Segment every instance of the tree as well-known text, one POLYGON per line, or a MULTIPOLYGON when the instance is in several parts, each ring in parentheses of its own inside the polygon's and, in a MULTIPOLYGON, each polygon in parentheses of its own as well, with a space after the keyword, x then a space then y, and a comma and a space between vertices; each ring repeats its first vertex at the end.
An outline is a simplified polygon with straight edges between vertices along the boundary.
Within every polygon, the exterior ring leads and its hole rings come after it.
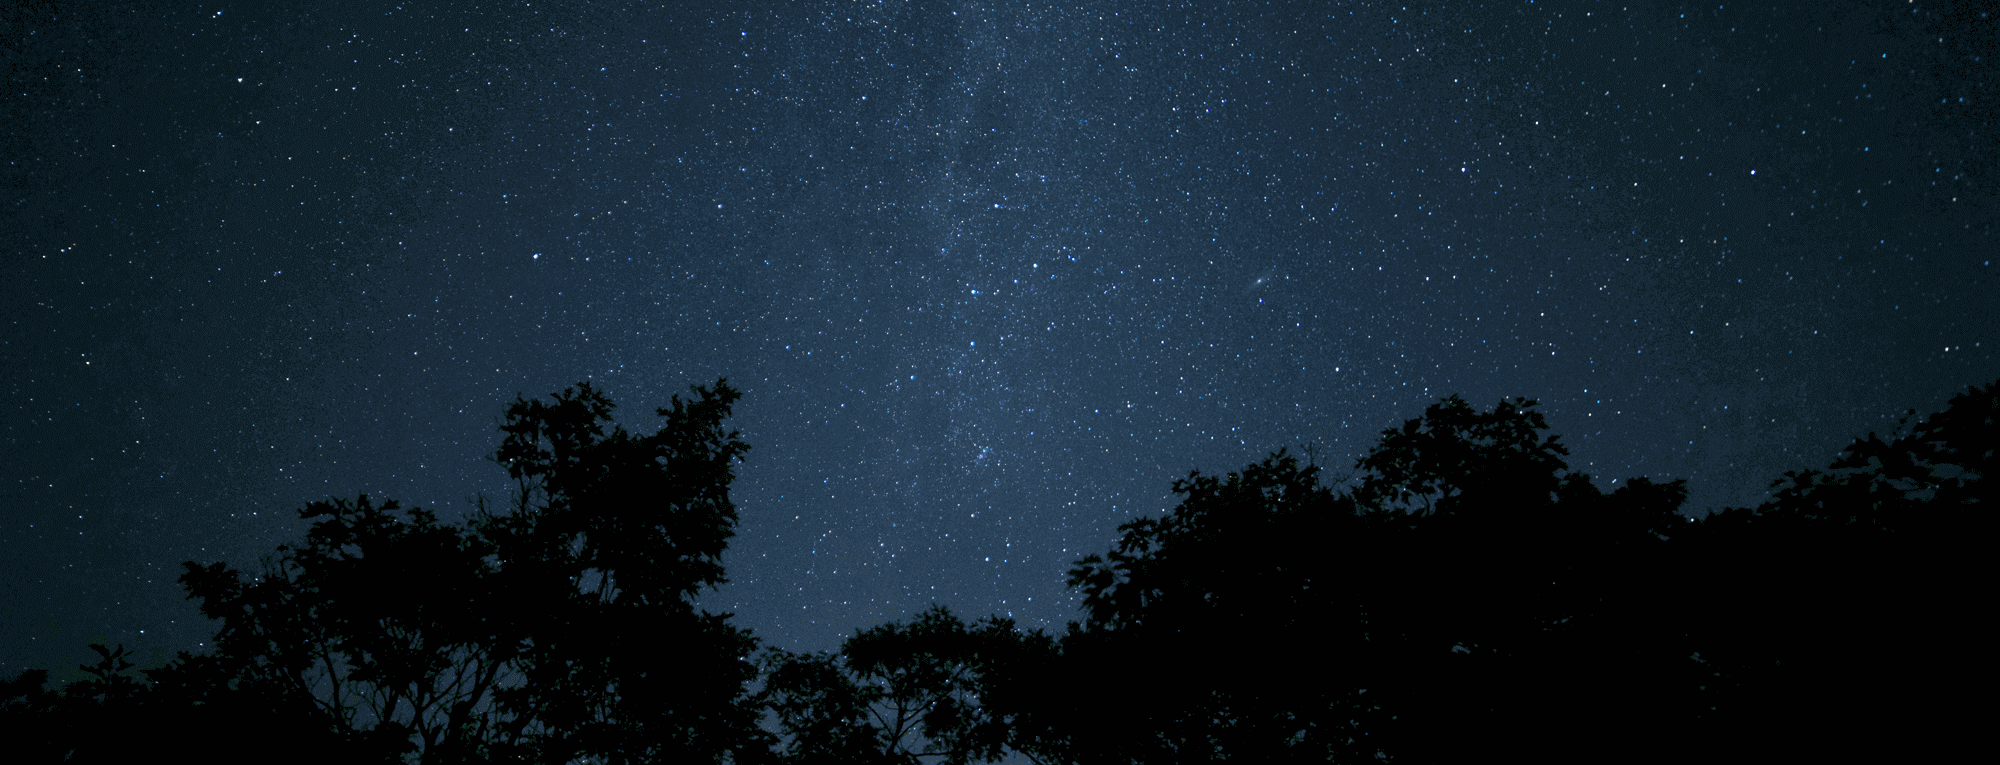
POLYGON ((1083 590, 1086 621, 1073 625, 1062 641, 1063 671, 1090 692, 1059 697, 1053 719, 1068 722, 1051 737, 1068 758, 1085 762, 1195 762, 1217 760, 1324 761, 1363 753, 1371 747, 1355 729, 1368 704, 1356 692, 1367 685, 1343 679, 1342 655, 1350 653, 1356 606, 1338 590, 1354 562, 1341 546, 1361 522, 1351 501, 1318 484, 1318 469, 1281 451, 1262 462, 1221 479, 1196 472, 1172 485, 1183 501, 1164 518, 1138 518, 1120 527, 1121 538, 1106 556, 1086 556, 1070 573, 1070 585, 1083 590))
POLYGON ((1979 585, 1992 575, 1981 531, 1996 498, 1987 477, 2000 470, 2000 386, 1999 382, 1957 394, 1944 411, 1920 420, 1913 410, 1890 435, 1857 438, 1824 469, 1789 473, 1772 483, 1772 497, 1757 507, 1727 510, 1703 520, 1687 556, 1706 582, 1698 601, 1684 606, 1679 620, 1698 632, 1713 684, 1723 691, 1715 703, 1719 738, 1781 742, 1788 756, 1894 759, 1939 755, 1969 744, 1966 732, 1980 729, 1974 708, 1959 701, 1964 685, 1991 675, 1976 636, 1982 633, 1979 585))
POLYGON ((636 436, 611 423, 612 403, 587 385, 510 407, 497 459, 518 483, 512 508, 459 525, 368 498, 314 503, 300 512, 312 529, 249 577, 222 564, 189 564, 181 582, 221 626, 214 651, 135 676, 123 650, 102 647, 87 679, 57 691, 36 671, 0 685, 0 734, 10 761, 127 761, 166 747, 197 748, 225 759, 396 761, 971 763, 1018 755, 1037 763, 1459 761, 1516 755, 1544 760, 1686 759, 1718 753, 1880 759, 1963 748, 1977 710, 1950 691, 1985 678, 1974 587, 1986 579, 1980 527, 2000 449, 2000 382, 1954 397, 1948 410, 1854 442, 1825 470, 1786 474, 1765 504, 1693 520, 1679 514, 1685 485, 1634 478, 1608 494, 1570 466, 1533 402, 1516 398, 1484 413, 1450 397, 1383 436, 1340 483, 1282 450, 1236 473, 1179 479, 1172 512, 1123 524, 1116 545, 1071 569, 1085 612, 1058 641, 995 617, 967 624, 942 608, 857 633, 834 654, 764 653, 761 690, 750 694, 755 640, 692 599, 724 579, 719 560, 737 518, 726 491, 745 445, 720 425, 737 395, 722 382, 668 408, 659 432, 636 436))
POLYGON ((280 546, 253 577, 220 563, 187 565, 181 582, 219 626, 212 654, 182 656, 165 668, 148 671, 150 686, 126 675, 121 653, 106 652, 96 678, 56 694, 38 690, 43 678, 24 676, 4 689, 7 721, 51 719, 79 752, 109 754, 82 734, 88 718, 138 714, 167 722, 144 729, 165 738, 177 729, 218 733, 248 724, 263 756, 298 749, 289 759, 444 763, 519 759, 542 762, 718 761, 756 757, 769 746, 747 686, 755 675, 752 636, 692 604, 696 594, 723 581, 719 559, 737 519, 727 489, 745 445, 721 424, 738 394, 723 381, 657 412, 667 421, 655 434, 634 435, 611 423, 612 403, 586 383, 554 395, 553 402, 519 400, 508 409, 497 459, 519 483, 511 511, 481 511, 468 525, 441 523, 431 512, 361 498, 311 503, 300 514, 312 524, 302 543, 280 546))
POLYGON ((507 743, 488 715, 499 690, 518 682, 517 644, 496 630, 491 615, 508 606, 495 585, 494 549, 488 542, 419 508, 403 512, 394 501, 376 505, 365 495, 354 501, 312 502, 299 515, 313 522, 302 545, 281 545, 256 577, 248 578, 223 564, 189 564, 181 581, 209 617, 221 621, 212 655, 184 657, 158 674, 175 695, 196 698, 257 696, 294 719, 316 721, 356 750, 384 760, 410 755, 427 762, 463 761, 483 756, 489 747, 507 743))
MULTIPOLYGON (((1681 485, 1637 480, 1607 496, 1562 460, 1566 454, 1531 401, 1515 400, 1480 413, 1453 396, 1382 436, 1346 487, 1323 485, 1317 468, 1282 452, 1223 479, 1194 473, 1172 487, 1183 498, 1169 515, 1127 522, 1113 551, 1080 560, 1069 581, 1083 591, 1086 619, 1062 640, 1068 670, 1120 700, 1094 719, 1082 704, 1063 707, 1075 723, 1061 737, 1077 760, 1093 762, 1220 761, 1456 760, 1559 738, 1543 714, 1618 726, 1574 695, 1604 687, 1563 653, 1638 651, 1652 660, 1670 649, 1642 639, 1632 613, 1603 605, 1608 588, 1638 586, 1665 536, 1687 522, 1675 513, 1684 495, 1681 485)), ((1694 663, 1665 660, 1620 680, 1649 694, 1693 677, 1694 663)), ((1683 694, 1659 692, 1644 708, 1691 706, 1683 694)), ((1569 740, 1603 737, 1579 730, 1569 740)))
POLYGON ((0 682, 0 743, 10 762, 59 762, 69 759, 74 747, 74 738, 67 729, 67 720, 61 708, 62 695, 49 687, 48 670, 37 669, 26 671, 11 679, 0 682))
POLYGON ((1059 724, 1047 738, 1078 762, 1399 760, 1454 763, 1505 754, 1546 760, 1689 759, 1724 751, 1816 758, 1895 758, 1962 745, 1976 714, 1950 691, 1985 672, 1983 654, 1940 647, 1976 645, 1972 585, 1985 580, 1978 514, 1993 501, 1983 477, 2000 468, 2000 383, 1955 397, 1946 412, 1902 424, 1893 436, 1858 439, 1826 469, 1785 475, 1766 504, 1694 520, 1679 514, 1685 485, 1634 478, 1608 494, 1563 461, 1567 453, 1529 401, 1504 402, 1485 413, 1448 397, 1382 437, 1344 485, 1328 486, 1284 452, 1220 479, 1195 473, 1173 486, 1183 499, 1168 515, 1125 523, 1112 551, 1080 560, 1070 579, 1084 594, 1085 620, 1063 637, 1059 666, 1098 695, 1052 698, 1059 724))
POLYGON ((666 757, 711 760, 761 745, 756 709, 744 687, 755 676, 754 639, 719 615, 698 611, 692 601, 697 592, 724 582, 720 558, 738 517, 728 495, 734 464, 748 447, 720 425, 739 394, 722 382, 656 412, 668 422, 653 435, 636 436, 609 424, 612 403, 586 383, 556 395, 552 403, 519 401, 510 408, 498 460, 518 483, 514 513, 482 517, 476 529, 493 543, 500 559, 497 581, 503 591, 533 598, 537 610, 515 609, 505 631, 519 648, 520 685, 500 691, 499 704, 541 759, 564 760, 590 756, 617 763, 666 757))
POLYGON ((769 652, 762 701, 773 714, 782 737, 779 753, 783 763, 946 763, 950 765, 997 761, 1011 749, 1035 761, 1042 752, 1036 741, 1019 734, 1029 728, 1018 724, 1030 701, 1013 695, 1028 689, 1013 681, 1019 674, 1045 668, 1054 652, 1054 642, 1040 632, 1019 633, 1011 620, 991 617, 969 626, 940 606, 934 606, 906 625, 894 622, 858 632, 844 643, 837 655, 769 652))
POLYGON ((1484 413, 1451 396, 1384 436, 1359 462, 1353 497, 1367 522, 1359 551, 1370 574, 1355 593, 1366 615, 1366 664, 1389 720, 1377 719, 1371 733, 1385 750, 1409 759, 1449 761, 1473 758, 1496 747, 1560 759, 1602 756, 1664 719, 1688 719, 1698 707, 1698 668, 1684 639, 1650 615, 1666 586, 1665 543, 1689 522, 1677 512, 1686 495, 1683 483, 1632 479, 1608 496, 1563 460, 1568 454, 1531 400, 1504 401, 1484 413))

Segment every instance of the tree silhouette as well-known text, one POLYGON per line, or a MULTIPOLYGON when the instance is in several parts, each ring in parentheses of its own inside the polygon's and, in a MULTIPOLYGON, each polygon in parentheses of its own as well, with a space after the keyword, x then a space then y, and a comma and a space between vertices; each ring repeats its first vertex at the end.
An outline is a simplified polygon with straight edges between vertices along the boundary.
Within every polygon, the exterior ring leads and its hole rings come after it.
POLYGON ((772 711, 783 740, 778 750, 782 763, 900 763, 939 762, 951 765, 997 761, 1012 749, 1040 763, 1037 741, 1017 735, 1030 701, 1012 694, 1027 690, 1016 674, 1045 669, 1054 655, 1055 643, 1041 632, 1018 632, 1010 619, 990 617, 968 626, 941 606, 933 606, 908 624, 890 623, 859 632, 843 644, 838 654, 797 654, 775 649, 764 658, 768 671, 761 700, 772 711))
POLYGON ((310 531, 248 576, 223 564, 188 564, 182 583, 220 625, 214 651, 136 675, 123 649, 99 646, 84 680, 56 690, 40 670, 0 683, 0 739, 10 762, 129 761, 177 743, 226 760, 286 754, 296 761, 546 762, 974 763, 1016 756, 1038 763, 1461 761, 1507 756, 1583 761, 1770 755, 1814 759, 1899 758, 1964 749, 1980 708, 1951 693, 1986 677, 1973 587, 1984 580, 1982 514, 1994 502, 1985 477, 2000 467, 2000 383, 1966 391, 1943 412, 1855 441, 1825 469, 1784 475, 1765 504, 1693 520, 1679 513, 1685 485, 1633 478, 1609 493, 1569 465, 1533 401, 1513 399, 1482 413, 1453 396, 1389 431, 1339 483, 1283 450, 1239 472, 1178 479, 1173 511, 1124 523, 1111 550, 1079 560, 1070 573, 1084 612, 1059 640, 992 616, 968 625, 940 605, 909 621, 858 631, 835 654, 753 653, 751 635, 694 606, 694 595, 723 581, 720 557, 737 519, 727 491, 745 444, 720 426, 737 394, 721 382, 672 401, 660 431, 637 436, 611 423, 612 403, 587 384, 509 407, 497 459, 517 482, 511 508, 458 525, 366 497, 309 504, 310 531))
POLYGON ((1172 486, 1185 499, 1165 518, 1138 518, 1120 527, 1122 537, 1107 556, 1086 556, 1070 574, 1070 583, 1083 591, 1086 621, 1073 626, 1062 642, 1064 673, 1119 700, 1108 705, 1089 695, 1066 697, 1050 719, 1069 722, 1050 736, 1068 759, 1085 762, 1199 761, 1241 759, 1322 761, 1369 748, 1352 723, 1366 705, 1356 692, 1367 685, 1343 680, 1355 608, 1338 594, 1343 570, 1352 564, 1337 546, 1360 522, 1350 499, 1337 496, 1316 482, 1317 470, 1283 452, 1224 479, 1194 473, 1172 486))
POLYGON ((657 412, 667 424, 653 435, 635 436, 609 424, 612 403, 586 383, 556 395, 553 402, 519 401, 510 408, 498 459, 518 482, 514 513, 485 516, 476 526, 499 553, 499 591, 532 598, 538 609, 512 609, 505 631, 519 647, 520 684, 499 691, 498 700, 527 749, 542 759, 565 761, 588 756, 619 763, 664 757, 711 759, 758 744, 757 711, 744 688, 757 672, 749 657, 756 644, 747 632, 728 625, 726 616, 701 612, 691 602, 700 589, 724 582, 720 558, 738 518, 727 494, 735 462, 748 447, 720 424, 739 394, 722 382, 657 412))
POLYGON ((1694 712, 1697 664, 1633 604, 1648 602, 1660 584, 1666 542, 1689 522, 1676 512, 1686 495, 1683 484, 1634 479, 1608 495, 1563 460, 1567 453, 1530 400, 1504 402, 1481 414, 1453 396, 1429 408, 1422 417, 1390 431, 1357 465, 1361 473, 1352 494, 1368 523, 1358 554, 1375 574, 1357 593, 1365 611, 1372 680, 1393 720, 1378 720, 1372 733, 1386 750, 1407 758, 1446 761, 1474 757, 1493 748, 1538 752, 1547 757, 1590 757, 1595 749, 1643 734, 1651 720, 1684 718, 1694 712), (1609 692, 1624 702, 1613 708, 1602 703, 1609 692))
POLYGON ((50 687, 47 670, 36 669, 26 671, 11 679, 0 682, 0 741, 10 761, 29 762, 59 762, 69 759, 74 750, 73 737, 69 735, 69 721, 62 708, 62 695, 50 687))
POLYGON ((233 751, 266 756, 304 746, 298 760, 446 762, 516 759, 553 762, 753 759, 769 744, 746 686, 755 675, 750 634, 693 607, 694 594, 723 580, 719 558, 737 518, 727 490, 744 444, 721 424, 738 394, 723 381, 657 412, 667 420, 655 434, 635 435, 611 424, 612 403, 586 383, 556 394, 552 403, 519 400, 508 409, 498 460, 519 483, 511 511, 482 511, 467 525, 441 523, 427 511, 361 498, 313 503, 300 512, 312 524, 302 543, 280 546, 253 577, 221 564, 187 564, 181 582, 219 626, 213 653, 181 657, 149 675, 150 687, 127 675, 122 651, 107 652, 92 678, 56 694, 44 688, 46 673, 10 681, 1 711, 12 728, 42 721, 54 732, 33 759, 107 759, 125 749, 93 742, 84 729, 105 717, 145 717, 147 732, 252 730, 233 751))
MULTIPOLYGON (((1636 585, 1623 571, 1638 569, 1685 520, 1674 513, 1685 493, 1680 485, 1634 481, 1608 496, 1564 464, 1562 448, 1530 401, 1503 402, 1491 412, 1477 412, 1454 396, 1383 436, 1347 488, 1323 485, 1317 468, 1282 452, 1223 479, 1194 473, 1173 487, 1184 498, 1170 514, 1126 523, 1114 550, 1078 561, 1070 582, 1082 590, 1087 618, 1064 637, 1063 658, 1077 675, 1125 692, 1107 725, 1072 725, 1065 738, 1078 762, 1325 761, 1377 759, 1452 760, 1516 746, 1549 749, 1557 731, 1536 716, 1602 717, 1574 695, 1606 685, 1571 667, 1573 655, 1625 652, 1595 642, 1629 635, 1635 625, 1603 602, 1608 590, 1636 585)), ((1689 706, 1693 701, 1658 688, 1695 671, 1649 655, 1656 666, 1618 681, 1654 694, 1646 709, 1689 706)), ((1070 705, 1066 719, 1084 719, 1088 709, 1070 705)), ((1601 733, 1571 733, 1569 740, 1602 738, 1601 733)))
POLYGON ((248 693, 267 698, 293 718, 319 721, 355 747, 388 758, 410 753, 432 762, 468 760, 496 741, 487 715, 497 692, 516 676, 514 644, 496 631, 489 615, 508 606, 494 584, 493 547, 467 530, 441 523, 421 508, 401 513, 395 501, 377 506, 364 495, 352 503, 342 500, 313 503, 299 513, 313 522, 303 544, 282 546, 250 580, 224 564, 190 564, 181 580, 206 615, 221 622, 211 656, 188 656, 159 675, 182 693, 212 695, 248 693))
POLYGON ((1990 575, 1981 532, 1995 499, 1988 477, 2000 468, 2000 382, 1957 394, 1944 412, 1918 420, 1913 410, 1887 439, 1873 434, 1853 441, 1825 470, 1795 471, 1774 482, 1772 498, 1756 508, 1727 510, 1703 521, 1687 557, 1710 585, 1697 602, 1683 606, 1679 620, 1698 632, 1717 687, 1716 736, 1738 741, 1783 742, 1783 752, 1830 758, 1900 759, 1951 752, 1978 728, 1976 706, 1962 703, 1962 688, 1991 674, 1978 643, 1978 585, 1990 575))
POLYGON ((1892 758, 1965 738, 1974 713, 1948 690, 1969 672, 1966 660, 1937 646, 1962 644, 1974 635, 1967 583, 1981 581, 1975 518, 1992 500, 1982 478, 1997 468, 1999 383, 1958 396, 1944 413, 1902 426, 1894 437, 1859 439, 1826 470, 1788 474, 1758 509, 1725 511, 1698 522, 1679 514, 1685 486, 1634 478, 1608 494, 1563 461, 1566 453, 1530 400, 1507 401, 1484 413, 1450 397, 1382 436, 1345 485, 1327 486, 1284 451, 1223 479, 1194 473, 1173 486, 1183 500, 1166 516, 1129 521, 1112 551, 1079 560, 1070 580, 1084 595, 1085 618, 1061 642, 1063 672, 1118 699, 1106 706, 1072 694, 1051 699, 1047 738, 1075 762, 1400 760, 1456 763, 1508 753, 1545 760, 1682 759, 1733 750, 1825 758, 1892 758))
POLYGON ((0 684, 0 741, 6 741, 10 757, 20 757, 22 761, 94 761, 112 754, 129 751, 130 747, 108 747, 90 733, 126 723, 142 711, 139 704, 147 687, 129 672, 134 666, 123 646, 108 648, 98 643, 88 647, 100 656, 99 664, 77 666, 87 676, 58 693, 48 686, 46 670, 33 670, 0 684))

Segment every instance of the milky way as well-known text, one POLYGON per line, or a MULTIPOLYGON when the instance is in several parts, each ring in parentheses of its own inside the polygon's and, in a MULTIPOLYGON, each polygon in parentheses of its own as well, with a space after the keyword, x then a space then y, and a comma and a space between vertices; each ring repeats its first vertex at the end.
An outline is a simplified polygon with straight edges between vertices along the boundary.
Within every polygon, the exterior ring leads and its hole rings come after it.
POLYGON ((1512 395, 1538 398, 1579 468, 1608 488, 1626 477, 1689 478, 1691 510, 1755 503, 1779 473, 1823 464, 1848 440, 1994 377, 1995 35, 1989 4, 1894 2, 1789 8, 1558 2, 1404 5, 780 3, 624 10, 558 2, 493 6, 347 3, 306 17, 249 4, 20 12, 6 103, 5 383, 4 656, 8 667, 73 665, 91 638, 168 651, 199 648, 207 629, 173 583, 181 560, 253 562, 303 529, 292 511, 311 500, 366 493, 463 517, 478 495, 504 499, 505 473, 489 462, 505 404, 591 379, 638 429, 670 395, 724 376, 745 392, 734 421, 752 447, 733 491, 743 519, 726 561, 732 583, 702 599, 774 645, 812 649, 935 603, 1057 630, 1076 614, 1063 580, 1070 561, 1109 546, 1121 521, 1170 508, 1174 478, 1238 469, 1278 448, 1309 449, 1336 479, 1380 432, 1454 392, 1483 407, 1512 395))

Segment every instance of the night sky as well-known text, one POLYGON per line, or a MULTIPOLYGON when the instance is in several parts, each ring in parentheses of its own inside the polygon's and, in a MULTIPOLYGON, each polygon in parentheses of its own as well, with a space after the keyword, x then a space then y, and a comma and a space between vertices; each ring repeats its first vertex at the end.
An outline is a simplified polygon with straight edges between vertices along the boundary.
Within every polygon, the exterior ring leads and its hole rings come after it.
POLYGON ((1236 470, 1281 447, 1311 448, 1338 478, 1383 430, 1453 392, 1483 408, 1515 394, 1538 399, 1580 468, 1608 489, 1624 477, 1688 478, 1691 511, 1755 503, 1783 471, 1825 465, 1847 441, 2000 375, 1995 226, 2000 197, 1996 2, 1690 4, 1528 1, 1459 4, 670 3, 652 10, 580 3, 323 3, 304 16, 269 3, 29 3, 0 12, 7 92, 0 96, 0 383, 0 671, 76 664, 96 638, 154 653, 196 649, 212 632, 174 582, 186 559, 247 566, 304 530, 294 511, 312 500, 366 493, 463 519, 478 494, 505 502, 506 473, 490 461, 505 404, 588 379, 613 397, 628 428, 653 428, 668 396, 725 376, 745 393, 732 422, 752 446, 732 491, 743 519, 725 561, 732 582, 702 600, 775 646, 809 650, 937 603, 1056 630, 1079 614, 1063 580, 1072 560, 1110 547, 1121 521, 1170 509, 1175 477, 1236 470))

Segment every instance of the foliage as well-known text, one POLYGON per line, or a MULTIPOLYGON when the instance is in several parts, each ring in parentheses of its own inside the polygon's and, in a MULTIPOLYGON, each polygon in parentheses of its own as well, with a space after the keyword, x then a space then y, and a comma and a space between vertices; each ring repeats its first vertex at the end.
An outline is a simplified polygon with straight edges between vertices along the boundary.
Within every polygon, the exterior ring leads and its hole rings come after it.
POLYGON ((181 580, 206 615, 221 622, 212 656, 187 657, 161 674, 184 694, 213 695, 229 692, 262 696, 293 717, 318 721, 352 744, 385 759, 418 752, 428 762, 471 759, 499 738, 486 713, 499 689, 514 679, 515 644, 503 638, 488 616, 500 608, 503 594, 492 589, 495 572, 492 546, 465 529, 441 523, 421 508, 402 512, 395 501, 377 505, 364 495, 355 501, 312 502, 299 514, 313 523, 302 546, 283 545, 251 580, 223 564, 189 564, 181 580))
POLYGON ((720 424, 739 394, 724 383, 656 411, 667 423, 653 435, 637 436, 608 425, 613 404, 586 383, 555 396, 553 402, 519 401, 510 410, 497 459, 518 483, 514 513, 484 516, 475 528, 493 543, 500 558, 496 591, 538 605, 533 610, 512 606, 506 633, 517 648, 519 683, 499 691, 498 702, 522 737, 505 752, 533 752, 541 759, 560 761, 592 757, 614 762, 674 757, 713 760, 758 742, 757 713, 744 687, 755 675, 753 638, 721 617, 696 610, 691 599, 702 589, 724 582, 720 558, 738 517, 728 495, 734 464, 748 447, 720 424))
POLYGON ((130 667, 109 653, 99 677, 60 694, 30 692, 40 678, 24 678, 10 685, 9 721, 33 712, 73 724, 143 703, 148 716, 180 725, 218 726, 229 716, 313 745, 307 754, 345 761, 469 762, 514 759, 553 762, 719 761, 765 745, 746 684, 755 677, 750 634, 692 606, 693 595, 723 581, 719 558, 737 518, 726 491, 745 444, 720 425, 738 394, 720 381, 658 412, 667 422, 655 433, 637 436, 611 424, 612 403, 586 383, 555 395, 552 403, 519 400, 508 409, 499 461, 520 484, 511 512, 482 512, 467 525, 442 524, 431 512, 361 498, 311 503, 300 514, 312 525, 300 544, 282 546, 250 577, 222 563, 188 564, 181 583, 219 625, 214 651, 150 671, 150 689, 118 672, 130 667))
MULTIPOLYGON (((1064 638, 1064 657, 1078 674, 1131 686, 1116 719, 1071 734, 1078 761, 1366 761, 1392 754, 1416 759, 1457 759, 1520 737, 1531 729, 1520 713, 1588 715, 1592 710, 1566 697, 1589 686, 1560 651, 1584 657, 1605 640, 1632 638, 1629 615, 1603 604, 1608 590, 1644 584, 1631 576, 1685 520, 1674 513, 1685 494, 1681 485, 1635 480, 1608 496, 1564 463, 1566 453, 1530 400, 1505 401, 1487 413, 1449 397, 1394 430, 1356 464, 1357 476, 1346 486, 1323 485, 1317 468, 1283 452, 1222 479, 1195 473, 1173 485, 1182 500, 1169 515, 1127 522, 1110 554, 1080 560, 1069 581, 1083 592, 1087 619, 1064 638), (1447 719, 1455 735, 1439 735, 1447 719)), ((1651 683, 1665 686, 1693 672, 1670 663, 1651 683)), ((1653 705, 1689 703, 1663 692, 1653 705)))
POLYGON ((611 425, 612 403, 587 385, 510 407, 497 459, 518 483, 512 508, 459 525, 365 497, 309 504, 310 532, 247 576, 222 564, 189 565, 182 583, 220 625, 215 651, 136 676, 122 649, 92 646, 102 660, 65 690, 33 671, 0 685, 0 729, 12 761, 129 761, 178 740, 226 760, 288 754, 299 761, 545 762, 974 763, 1017 757, 1038 763, 1466 761, 1505 755, 1550 760, 1692 759, 1726 751, 1814 759, 1896 759, 1945 752, 1977 723, 1951 689, 1984 676, 1973 651, 1972 587, 1988 575, 1976 532, 2000 449, 2000 382, 1955 397, 1946 411, 1855 441, 1825 469, 1786 474, 1763 505, 1692 519, 1679 513, 1685 484, 1632 478, 1608 493, 1569 464, 1534 402, 1516 398, 1482 412, 1453 397, 1388 431, 1340 483, 1284 451, 1223 477, 1194 472, 1172 485, 1181 502, 1167 515, 1128 521, 1110 550, 1078 560, 1068 580, 1082 595, 1083 618, 1058 639, 993 617, 967 624, 942 607, 857 633, 832 654, 753 653, 752 636, 693 606, 694 595, 724 581, 720 558, 737 518, 726 491, 745 446, 720 426, 737 394, 721 383, 660 411, 666 426, 645 436, 611 425))
POLYGON ((1818 757, 1888 759, 1944 754, 1977 724, 1972 708, 1958 701, 1962 684, 1984 676, 1984 659, 1967 647, 1980 629, 1976 592, 1992 574, 1979 529, 1995 500, 1988 477, 2000 469, 2000 382, 1955 395, 1945 411, 1918 420, 1912 411, 1887 438, 1873 434, 1853 441, 1826 469, 1792 472, 1772 483, 1772 498, 1756 508, 1731 509, 1704 520, 1687 564, 1717 585, 1676 617, 1703 641, 1702 653, 1720 690, 1715 726, 1719 737, 1811 742, 1796 749, 1818 757))
POLYGON ((1193 474, 1173 486, 1183 499, 1169 515, 1129 521, 1111 551, 1079 560, 1069 579, 1084 595, 1085 620, 1063 637, 1061 663, 1082 687, 1115 688, 1119 703, 1100 708, 1063 697, 1050 702, 1062 723, 1050 736, 1077 762, 1409 760, 1447 762, 1490 758, 1498 750, 1555 760, 1628 759, 1642 748, 1645 757, 1688 758, 1746 741, 1785 741, 1787 755, 1894 757, 1973 726, 1946 688, 1959 663, 1934 649, 1940 637, 1973 635, 1963 583, 1983 580, 1971 536, 2000 443, 2000 383, 1956 397, 1947 412, 1903 426, 1896 437, 1859 439, 1826 470, 1787 474, 1764 506, 1694 520, 1679 513, 1685 485, 1634 478, 1608 494, 1563 461, 1567 454, 1530 401, 1503 402, 1487 413, 1448 397, 1382 437, 1344 485, 1329 486, 1284 452, 1223 478, 1193 474), (1929 731, 1920 741, 1898 731, 1929 731))
POLYGON ((844 642, 838 654, 796 654, 775 649, 764 658, 768 669, 761 698, 773 713, 783 740, 779 752, 783 762, 901 763, 940 762, 952 765, 998 761, 1009 749, 1034 757, 1036 744, 1017 735, 1026 701, 1013 695, 1028 689, 1012 681, 1049 663, 1055 642, 1039 632, 1019 633, 1010 619, 991 617, 969 626, 940 606, 933 606, 907 625, 894 622, 862 631, 844 642))

